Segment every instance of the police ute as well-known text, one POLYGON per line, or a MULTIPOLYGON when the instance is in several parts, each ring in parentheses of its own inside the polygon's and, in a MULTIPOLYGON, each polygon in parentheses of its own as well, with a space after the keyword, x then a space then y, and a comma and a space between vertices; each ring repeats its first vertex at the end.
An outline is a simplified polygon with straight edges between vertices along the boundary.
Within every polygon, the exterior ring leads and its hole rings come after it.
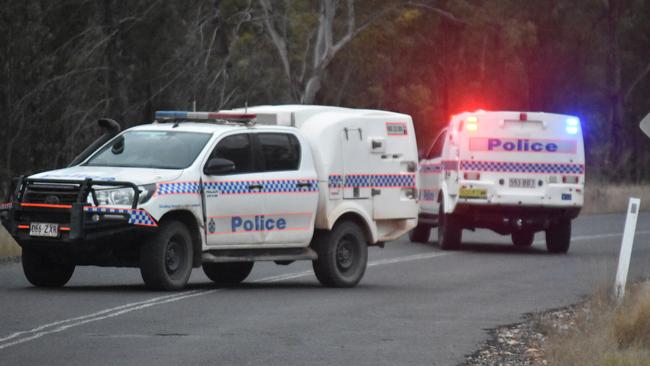
POLYGON ((503 235, 511 235, 513 244, 518 247, 531 247, 536 232, 545 230, 547 250, 552 253, 566 253, 570 247, 571 220, 578 215, 583 204, 585 175, 584 148, 580 120, 573 116, 536 112, 506 112, 479 111, 452 116, 449 125, 440 132, 420 162, 421 189, 419 223, 409 236, 412 242, 427 242, 432 228, 437 227, 439 246, 443 249, 457 249, 461 243, 463 229, 487 228, 503 235))
POLYGON ((33 285, 54 287, 66 284, 77 265, 139 267, 145 285, 152 289, 177 290, 185 287, 193 267, 202 267, 207 277, 219 284, 238 284, 249 275, 255 261, 272 261, 283 266, 297 260, 311 260, 317 278, 324 286, 353 287, 364 275, 367 263, 367 247, 398 238, 416 226, 418 213, 417 192, 418 185, 417 150, 411 118, 407 115, 383 111, 320 106, 283 105, 214 112, 158 111, 154 122, 119 132, 119 125, 113 120, 99 120, 106 133, 64 169, 49 171, 17 179, 10 202, 2 205, 3 224, 22 248, 22 265, 27 278, 33 285))

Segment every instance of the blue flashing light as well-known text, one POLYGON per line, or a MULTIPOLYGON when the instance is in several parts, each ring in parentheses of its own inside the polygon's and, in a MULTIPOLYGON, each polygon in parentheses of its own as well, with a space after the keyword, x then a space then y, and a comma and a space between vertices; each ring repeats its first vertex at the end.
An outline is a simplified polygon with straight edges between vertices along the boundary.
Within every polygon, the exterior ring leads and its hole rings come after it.
POLYGON ((176 118, 180 119, 184 118, 188 118, 188 112, 184 111, 156 111, 155 114, 155 118, 157 119, 176 118))
POLYGON ((580 121, 579 118, 575 117, 570 117, 566 119, 566 132, 569 134, 577 134, 579 130, 580 121))

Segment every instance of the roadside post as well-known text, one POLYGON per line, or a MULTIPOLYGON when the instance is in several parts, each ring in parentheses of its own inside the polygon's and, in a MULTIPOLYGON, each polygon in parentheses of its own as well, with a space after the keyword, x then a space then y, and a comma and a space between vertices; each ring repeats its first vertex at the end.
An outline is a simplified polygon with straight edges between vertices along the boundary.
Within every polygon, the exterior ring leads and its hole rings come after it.
POLYGON ((625 296, 625 289, 629 268, 637 220, 640 207, 640 199, 636 198, 630 198, 627 213, 620 253, 615 283, 615 294, 617 302, 620 304, 625 296))

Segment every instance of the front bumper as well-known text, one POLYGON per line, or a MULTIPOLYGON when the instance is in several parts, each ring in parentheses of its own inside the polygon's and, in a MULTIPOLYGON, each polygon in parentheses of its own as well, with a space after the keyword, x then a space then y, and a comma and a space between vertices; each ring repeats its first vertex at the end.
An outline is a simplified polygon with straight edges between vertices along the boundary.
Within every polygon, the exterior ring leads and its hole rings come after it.
MULTIPOLYGON (((89 179, 78 181, 38 179, 27 179, 23 178, 15 191, 12 202, 0 205, 0 216, 3 225, 21 246, 37 243, 66 243, 104 241, 136 232, 150 232, 157 228, 157 222, 146 210, 138 209, 135 204, 130 208, 119 208, 99 206, 93 206, 88 203, 88 195, 94 195, 94 186, 125 186, 135 189, 134 202, 137 202, 139 192, 136 185, 130 182, 96 181, 89 179), (28 191, 31 185, 46 185, 66 185, 66 194, 69 194, 71 184, 76 190, 76 202, 61 203, 30 202, 28 191), (57 224, 59 234, 56 238, 30 236, 30 224, 35 222, 57 224)), ((57 197, 54 192, 51 196, 57 197)))

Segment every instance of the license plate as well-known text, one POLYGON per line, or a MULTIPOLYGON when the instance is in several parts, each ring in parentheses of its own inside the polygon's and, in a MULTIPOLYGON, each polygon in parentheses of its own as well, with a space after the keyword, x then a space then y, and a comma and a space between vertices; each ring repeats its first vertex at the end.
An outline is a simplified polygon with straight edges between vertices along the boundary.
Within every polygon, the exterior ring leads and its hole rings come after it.
POLYGON ((485 199, 487 196, 487 191, 486 189, 476 188, 461 188, 459 191, 459 197, 462 198, 472 198, 485 199))
POLYGON ((514 188, 534 188, 536 187, 536 183, 535 179, 519 178, 509 178, 509 187, 514 188))
POLYGON ((37 223, 33 222, 35 223, 30 223, 30 236, 47 237, 59 237, 59 225, 50 223, 37 223))

